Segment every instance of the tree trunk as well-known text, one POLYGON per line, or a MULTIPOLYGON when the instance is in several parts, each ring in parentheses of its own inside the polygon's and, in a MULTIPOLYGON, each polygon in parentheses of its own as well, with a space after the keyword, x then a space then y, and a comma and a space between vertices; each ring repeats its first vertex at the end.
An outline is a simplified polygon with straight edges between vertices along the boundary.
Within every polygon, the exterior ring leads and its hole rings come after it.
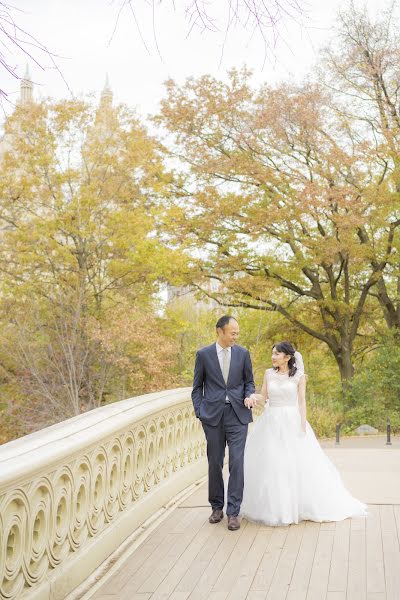
POLYGON ((352 350, 350 346, 346 343, 342 343, 341 347, 334 353, 336 361, 338 365, 340 373, 342 390, 343 396, 348 392, 350 385, 352 377, 353 378, 355 370, 352 361, 352 350))

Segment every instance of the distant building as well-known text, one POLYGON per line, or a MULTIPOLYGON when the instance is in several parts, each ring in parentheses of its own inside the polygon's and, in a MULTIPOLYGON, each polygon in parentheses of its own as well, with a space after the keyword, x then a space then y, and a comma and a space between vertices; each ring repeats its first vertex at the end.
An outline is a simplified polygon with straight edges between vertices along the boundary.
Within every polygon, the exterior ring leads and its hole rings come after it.
MULTIPOLYGON (((34 96, 34 85, 29 71, 29 67, 27 65, 24 76, 20 82, 20 93, 17 102, 18 107, 22 105, 28 107, 35 101, 34 96)), ((103 116, 99 116, 97 124, 95 125, 100 125, 100 121, 107 122, 107 117, 104 117, 107 108, 112 107, 113 97, 113 93, 109 81, 108 75, 107 74, 104 86, 100 96, 99 107, 99 115, 103 112, 103 116)), ((7 133, 0 137, 0 160, 4 153, 12 149, 12 140, 13 134, 7 133)))
POLYGON ((33 83, 30 75, 29 68, 27 64, 24 77, 21 81, 20 88, 20 95, 19 104, 30 104, 33 100, 33 83))
MULTIPOLYGON (((197 312, 204 310, 216 309, 221 306, 213 299, 189 286, 167 286, 167 304, 171 306, 188 305, 197 312)), ((211 294, 218 291, 220 287, 220 283, 216 280, 211 279, 203 286, 207 293, 211 294)))
MULTIPOLYGON (((17 102, 18 105, 30 105, 33 101, 33 83, 30 75, 28 66, 27 65, 24 77, 20 83, 20 94, 19 98, 17 102)), ((3 155, 8 151, 12 150, 12 134, 6 132, 0 139, 0 162, 3 155)))

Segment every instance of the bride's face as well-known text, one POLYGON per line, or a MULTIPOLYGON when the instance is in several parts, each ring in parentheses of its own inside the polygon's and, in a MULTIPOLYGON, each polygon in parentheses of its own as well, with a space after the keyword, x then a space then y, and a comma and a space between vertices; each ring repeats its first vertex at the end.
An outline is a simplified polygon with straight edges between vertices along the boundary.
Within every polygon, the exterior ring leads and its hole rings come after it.
POLYGON ((275 368, 279 368, 279 369, 283 368, 286 369, 290 358, 290 356, 276 350, 276 348, 273 348, 272 353, 272 363, 275 368))

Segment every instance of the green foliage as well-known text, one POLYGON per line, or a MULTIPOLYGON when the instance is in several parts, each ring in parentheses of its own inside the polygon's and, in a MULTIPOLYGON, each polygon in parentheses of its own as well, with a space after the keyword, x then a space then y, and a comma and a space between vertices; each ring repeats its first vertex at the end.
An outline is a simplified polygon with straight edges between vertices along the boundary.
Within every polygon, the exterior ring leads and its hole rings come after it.
POLYGON ((193 370, 196 351, 202 347, 215 342, 215 324, 221 311, 205 303, 199 304, 193 294, 189 294, 167 305, 165 312, 166 325, 165 326, 165 331, 168 336, 173 339, 177 350, 177 356, 176 369, 179 385, 184 386, 191 386, 193 379, 193 370))
POLYGON ((335 429, 337 424, 342 422, 343 418, 343 412, 340 410, 340 406, 333 403, 316 404, 313 402, 308 401, 307 406, 307 419, 311 425, 315 433, 318 438, 329 438, 335 436, 335 429))
POLYGON ((106 402, 176 385, 176 354, 174 342, 163 333, 163 322, 156 299, 160 286, 176 269, 183 268, 184 260, 155 234, 172 178, 165 167, 162 149, 127 107, 102 104, 98 107, 80 101, 46 102, 18 106, 6 123, 6 151, 1 155, 2 176, 0 180, 0 225, 2 232, 0 251, 0 321, 2 328, 0 350, 8 380, 1 386, 0 398, 6 406, 3 410, 3 423, 13 424, 9 437, 28 432, 93 408, 106 402))
POLYGON ((387 420, 389 418, 394 431, 400 431, 400 349, 398 333, 394 332, 389 332, 377 339, 377 347, 367 355, 367 358, 357 372, 351 383, 351 387, 346 398, 345 431, 352 431, 360 425, 366 423, 382 431, 386 429, 387 420))

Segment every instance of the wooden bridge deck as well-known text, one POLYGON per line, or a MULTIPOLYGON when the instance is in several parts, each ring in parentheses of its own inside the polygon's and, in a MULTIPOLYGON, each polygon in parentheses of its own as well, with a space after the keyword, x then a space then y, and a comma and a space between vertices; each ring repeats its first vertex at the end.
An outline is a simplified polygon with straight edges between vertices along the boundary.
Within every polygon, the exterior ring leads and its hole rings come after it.
POLYGON ((353 519, 335 523, 321 523, 305 522, 287 527, 272 528, 243 521, 241 529, 236 532, 228 531, 226 518, 218 525, 209 525, 206 484, 202 485, 170 513, 134 551, 125 555, 109 575, 104 577, 85 598, 97 600, 373 600, 400 600, 400 449, 377 450, 331 449, 327 451, 341 470, 346 483, 359 498, 370 502, 368 518, 353 519))

